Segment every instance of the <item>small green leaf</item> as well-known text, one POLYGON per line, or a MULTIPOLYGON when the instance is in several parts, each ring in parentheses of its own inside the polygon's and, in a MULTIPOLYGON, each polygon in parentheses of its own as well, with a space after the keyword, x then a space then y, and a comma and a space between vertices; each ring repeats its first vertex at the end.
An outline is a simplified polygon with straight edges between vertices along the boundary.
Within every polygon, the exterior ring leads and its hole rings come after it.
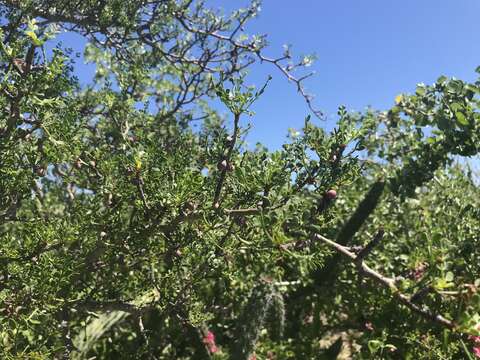
POLYGON ((440 84, 442 84, 446 82, 447 81, 447 77, 442 75, 443 76, 441 76, 437 79, 437 83, 440 84))
POLYGON ((460 111, 462 109, 462 105, 458 103, 454 103, 450 105, 450 108, 455 112, 460 111))
POLYGON ((469 125, 469 121, 468 120, 462 112, 458 111, 456 112, 455 113, 456 119, 458 124, 463 126, 467 126, 469 125))
POLYGON ((30 30, 26 31, 25 30, 25 34, 31 39, 33 44, 37 46, 41 46, 43 43, 43 41, 38 38, 34 31, 30 30))
POLYGON ((377 352, 382 346, 382 343, 378 340, 370 340, 368 343, 368 347, 371 354, 373 354, 377 352))
POLYGON ((416 90, 416 94, 420 96, 423 96, 424 95, 426 91, 425 87, 421 86, 418 86, 416 90))

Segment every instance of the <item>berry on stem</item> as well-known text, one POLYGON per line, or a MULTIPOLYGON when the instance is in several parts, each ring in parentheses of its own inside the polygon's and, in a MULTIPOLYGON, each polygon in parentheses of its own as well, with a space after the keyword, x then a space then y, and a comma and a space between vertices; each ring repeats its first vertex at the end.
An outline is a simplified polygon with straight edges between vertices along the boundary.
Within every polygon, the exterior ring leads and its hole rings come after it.
POLYGON ((325 197, 329 200, 334 200, 335 198, 336 200, 337 194, 336 190, 331 189, 329 190, 325 193, 325 197))

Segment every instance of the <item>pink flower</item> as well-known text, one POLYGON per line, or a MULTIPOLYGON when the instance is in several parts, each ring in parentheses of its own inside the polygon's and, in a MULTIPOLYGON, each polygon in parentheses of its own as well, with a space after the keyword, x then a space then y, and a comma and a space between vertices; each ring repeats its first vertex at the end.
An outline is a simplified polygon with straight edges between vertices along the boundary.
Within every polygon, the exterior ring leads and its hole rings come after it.
POLYGON ((256 354, 255 353, 253 354, 249 357, 249 360, 257 360, 256 354))
POLYGON ((208 348, 210 352, 210 353, 214 354, 214 353, 218 352, 218 349, 216 345, 214 343, 213 345, 209 345, 208 348))
POLYGON ((215 341, 215 336, 213 332, 210 331, 209 330, 203 340, 205 344, 206 343, 213 343, 214 345, 215 341))
POLYGON ((480 344, 480 336, 477 336, 471 335, 467 338, 471 341, 476 344, 480 344))
POLYGON ((371 322, 367 321, 364 325, 367 330, 372 331, 374 330, 373 324, 371 322))
POLYGON ((215 336, 213 332, 209 331, 208 331, 204 337, 203 339, 203 343, 205 344, 209 351, 209 352, 213 354, 219 351, 217 346, 216 345, 215 340, 215 336))
POLYGON ((478 346, 474 347, 473 346, 473 351, 474 355, 478 358, 480 358, 480 347, 478 346))

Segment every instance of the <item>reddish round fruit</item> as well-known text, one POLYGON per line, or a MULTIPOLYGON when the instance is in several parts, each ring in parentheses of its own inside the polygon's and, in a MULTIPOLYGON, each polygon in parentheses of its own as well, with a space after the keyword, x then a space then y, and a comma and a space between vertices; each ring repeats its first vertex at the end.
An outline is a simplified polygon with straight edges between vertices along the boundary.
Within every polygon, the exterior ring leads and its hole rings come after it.
POLYGON ((325 193, 325 197, 329 200, 334 200, 337 196, 337 192, 335 190, 331 189, 329 190, 325 193))

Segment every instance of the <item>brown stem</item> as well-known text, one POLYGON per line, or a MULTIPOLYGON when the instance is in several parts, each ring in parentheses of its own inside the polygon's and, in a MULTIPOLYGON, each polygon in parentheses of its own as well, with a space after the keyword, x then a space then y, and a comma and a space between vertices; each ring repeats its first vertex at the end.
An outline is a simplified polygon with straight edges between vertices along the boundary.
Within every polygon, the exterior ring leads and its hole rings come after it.
POLYGON ((219 208, 219 201, 222 189, 226 176, 228 169, 228 164, 230 164, 232 154, 237 140, 239 128, 240 113, 236 113, 234 116, 234 127, 232 139, 229 144, 224 160, 227 162, 227 166, 221 169, 220 177, 219 177, 215 191, 213 203, 214 208, 219 208))
POLYGON ((358 256, 351 252, 348 248, 337 243, 318 234, 316 234, 316 238, 334 249, 339 253, 350 259, 356 266, 359 272, 375 281, 382 286, 389 289, 391 293, 399 302, 403 304, 411 310, 426 319, 450 329, 454 329, 458 326, 452 321, 447 319, 441 315, 434 313, 430 310, 420 306, 412 302, 410 297, 400 292, 395 284, 395 280, 387 277, 379 273, 368 266, 362 261, 358 261, 358 256))

